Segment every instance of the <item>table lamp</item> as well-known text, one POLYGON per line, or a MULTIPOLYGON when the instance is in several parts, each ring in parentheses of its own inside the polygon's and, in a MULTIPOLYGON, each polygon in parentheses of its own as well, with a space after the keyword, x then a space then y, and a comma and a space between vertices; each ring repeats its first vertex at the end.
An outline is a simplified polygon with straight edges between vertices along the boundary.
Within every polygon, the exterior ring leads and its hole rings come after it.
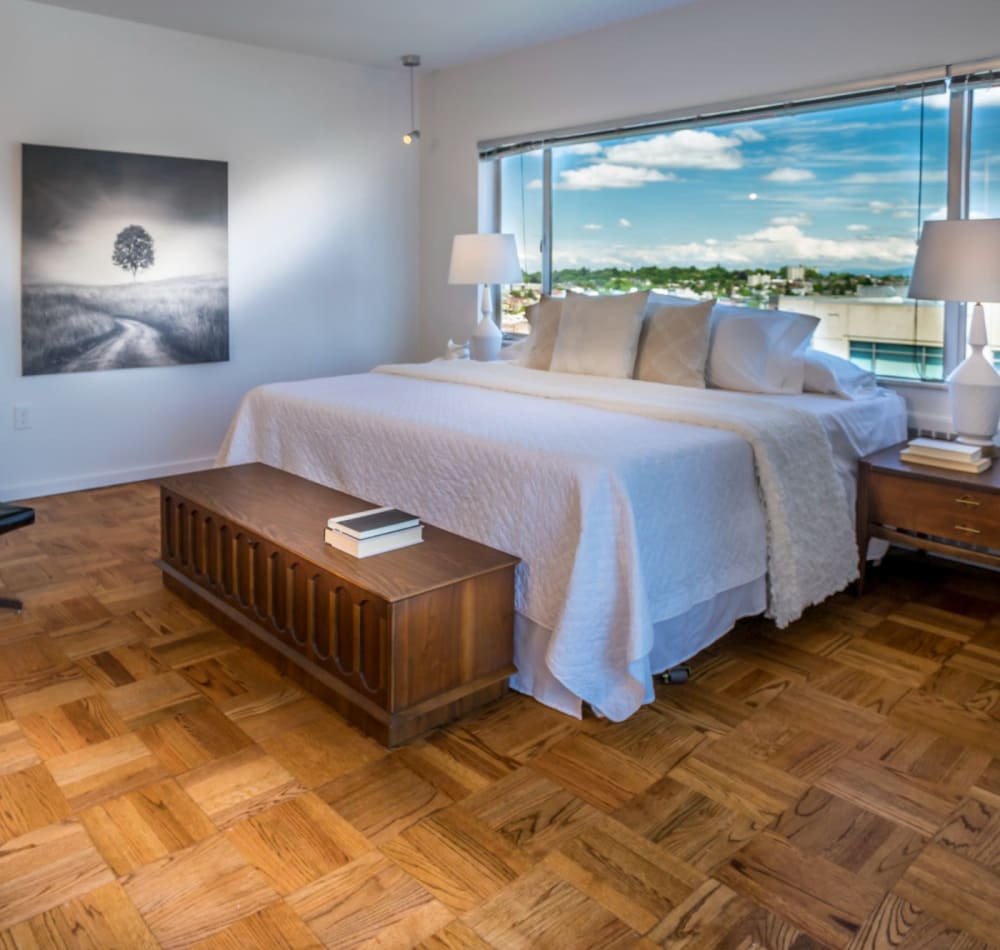
POLYGON ((973 351, 947 378, 953 424, 960 442, 977 445, 992 444, 1000 421, 1000 376, 982 351, 988 342, 982 301, 1000 302, 1000 219, 929 221, 924 224, 909 289, 910 298, 962 302, 975 301, 968 332, 968 341, 973 351))
POLYGON ((453 243, 449 275, 449 284, 482 284, 481 315, 478 324, 470 339, 470 357, 477 360, 493 360, 497 358, 502 344, 502 333, 492 316, 491 285, 518 282, 523 278, 514 237, 510 234, 478 233, 455 235, 453 243))

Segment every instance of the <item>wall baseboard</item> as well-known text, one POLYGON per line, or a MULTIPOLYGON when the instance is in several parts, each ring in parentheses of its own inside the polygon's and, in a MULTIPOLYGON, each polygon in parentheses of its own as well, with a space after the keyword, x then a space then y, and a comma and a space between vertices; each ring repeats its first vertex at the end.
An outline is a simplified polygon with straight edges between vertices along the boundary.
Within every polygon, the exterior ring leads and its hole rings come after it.
POLYGON ((34 498, 168 476, 213 467, 215 457, 208 457, 174 462, 165 462, 157 465, 81 475, 57 480, 0 485, 0 497, 6 501, 34 498))

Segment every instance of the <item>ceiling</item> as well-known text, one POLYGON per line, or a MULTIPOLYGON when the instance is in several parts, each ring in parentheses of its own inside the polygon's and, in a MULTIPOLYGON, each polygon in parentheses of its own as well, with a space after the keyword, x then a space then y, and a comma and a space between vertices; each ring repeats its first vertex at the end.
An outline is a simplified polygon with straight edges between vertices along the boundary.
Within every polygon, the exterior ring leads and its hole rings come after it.
POLYGON ((378 67, 398 66, 401 53, 420 53, 425 67, 435 69, 501 54, 512 49, 539 44, 688 3, 692 0, 535 0, 288 0, 40 0, 50 5, 110 16, 147 24, 283 50, 345 60, 378 67))

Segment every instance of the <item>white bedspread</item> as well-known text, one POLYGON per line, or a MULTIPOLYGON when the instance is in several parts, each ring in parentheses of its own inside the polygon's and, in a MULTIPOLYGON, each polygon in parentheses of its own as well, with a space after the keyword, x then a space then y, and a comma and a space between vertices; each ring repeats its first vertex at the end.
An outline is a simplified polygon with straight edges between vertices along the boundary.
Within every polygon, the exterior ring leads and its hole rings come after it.
POLYGON ((771 611, 784 624, 809 604, 844 586, 854 575, 853 523, 844 486, 835 473, 829 437, 815 415, 765 398, 676 388, 626 380, 593 380, 502 365, 455 362, 384 368, 385 372, 260 387, 246 396, 219 455, 220 465, 261 460, 378 503, 402 506, 445 528, 515 553, 524 560, 517 577, 516 606, 521 614, 552 633, 545 656, 546 668, 571 692, 615 720, 627 717, 649 696, 652 626, 761 577, 766 570, 770 537, 771 611), (767 529, 754 478, 754 454, 767 498, 767 529))

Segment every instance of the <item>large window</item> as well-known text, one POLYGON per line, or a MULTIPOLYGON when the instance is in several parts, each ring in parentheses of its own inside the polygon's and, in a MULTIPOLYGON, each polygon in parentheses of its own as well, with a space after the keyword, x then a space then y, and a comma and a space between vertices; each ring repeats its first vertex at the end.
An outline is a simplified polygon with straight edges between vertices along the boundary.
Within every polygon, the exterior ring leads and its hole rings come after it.
MULTIPOLYGON (((551 144, 499 158, 502 193, 500 229, 516 233, 525 261, 525 285, 505 295, 505 329, 527 332, 522 304, 542 291, 626 292, 641 289, 814 314, 821 319, 813 344, 886 375, 918 380, 941 380, 949 365, 943 303, 907 299, 907 287, 923 221, 964 214, 964 198, 949 190, 950 176, 960 175, 954 116, 972 115, 971 127, 959 125, 970 155, 969 215, 1000 217, 1000 86, 955 87, 948 93, 944 79, 912 84, 902 93, 831 98, 817 105, 735 113, 718 122, 666 122, 655 131, 551 144)), ((1000 341, 1000 310, 991 314, 991 339, 1000 341)))

